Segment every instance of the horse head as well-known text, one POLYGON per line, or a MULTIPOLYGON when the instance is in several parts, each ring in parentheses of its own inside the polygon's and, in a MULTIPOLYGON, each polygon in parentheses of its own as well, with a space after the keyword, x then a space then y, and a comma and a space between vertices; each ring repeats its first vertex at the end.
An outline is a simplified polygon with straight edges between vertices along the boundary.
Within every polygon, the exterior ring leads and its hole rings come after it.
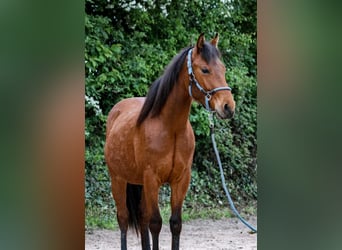
POLYGON ((203 32, 199 37, 196 44, 188 53, 187 65, 190 78, 189 89, 189 93, 194 99, 202 104, 207 110, 216 112, 221 119, 231 118, 235 111, 235 102, 230 88, 227 84, 225 77, 226 68, 220 59, 220 53, 217 46, 219 38, 218 34, 212 39, 210 43, 205 41, 203 32))

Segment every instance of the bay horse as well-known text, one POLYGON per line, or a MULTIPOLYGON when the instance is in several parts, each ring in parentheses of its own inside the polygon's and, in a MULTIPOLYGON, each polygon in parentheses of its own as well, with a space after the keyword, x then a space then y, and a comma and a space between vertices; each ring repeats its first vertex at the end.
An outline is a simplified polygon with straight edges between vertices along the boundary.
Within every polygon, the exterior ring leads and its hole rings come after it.
POLYGON ((171 188, 171 216, 169 222, 172 235, 172 250, 178 250, 182 223, 181 215, 183 202, 190 182, 191 168, 195 146, 195 138, 189 119, 190 108, 193 99, 202 104, 210 111, 215 112, 223 119, 232 117, 235 110, 235 101, 225 79, 225 67, 220 58, 220 53, 217 47, 219 38, 217 34, 210 42, 206 42, 203 32, 198 38, 196 45, 182 49, 180 53, 175 56, 162 75, 151 86, 146 98, 139 97, 125 99, 116 104, 109 113, 106 125, 105 159, 110 173, 112 194, 117 208, 117 218, 121 234, 121 250, 127 250, 127 231, 129 226, 140 232, 142 250, 150 249, 150 239, 149 232, 151 232, 154 250, 159 249, 159 235, 162 225, 162 221, 158 204, 158 196, 161 185, 168 183, 171 188))

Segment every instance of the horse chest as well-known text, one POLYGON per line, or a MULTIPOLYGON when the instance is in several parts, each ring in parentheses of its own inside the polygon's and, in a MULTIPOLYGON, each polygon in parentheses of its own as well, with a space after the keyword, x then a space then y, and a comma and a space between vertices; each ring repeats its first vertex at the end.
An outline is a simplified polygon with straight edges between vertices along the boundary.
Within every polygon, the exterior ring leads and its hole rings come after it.
POLYGON ((137 153, 138 164, 144 169, 148 171, 152 171, 159 176, 161 182, 167 182, 170 176, 180 175, 187 169, 191 167, 192 160, 194 149, 194 140, 192 130, 176 134, 163 131, 155 131, 151 130, 140 142, 140 146, 137 153))

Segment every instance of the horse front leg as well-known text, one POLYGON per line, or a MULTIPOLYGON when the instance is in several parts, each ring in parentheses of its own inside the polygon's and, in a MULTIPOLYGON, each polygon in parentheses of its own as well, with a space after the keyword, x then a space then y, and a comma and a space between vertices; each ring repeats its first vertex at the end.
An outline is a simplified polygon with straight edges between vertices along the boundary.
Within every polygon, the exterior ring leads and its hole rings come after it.
POLYGON ((172 208, 172 214, 170 218, 170 227, 172 235, 172 250, 179 250, 180 235, 182 227, 181 210, 181 208, 177 207, 178 208, 174 207, 176 208, 172 208))
POLYGON ((190 170, 189 172, 184 174, 182 179, 179 181, 175 183, 170 183, 171 189, 171 205, 172 213, 170 219, 170 228, 172 235, 172 250, 179 250, 180 243, 180 235, 182 228, 182 217, 181 219, 183 200, 184 202, 185 197, 190 181, 190 170))
POLYGON ((159 248, 159 235, 161 230, 162 224, 162 219, 160 215, 159 208, 155 208, 151 218, 150 221, 149 227, 152 235, 153 245, 153 250, 158 250, 159 248))

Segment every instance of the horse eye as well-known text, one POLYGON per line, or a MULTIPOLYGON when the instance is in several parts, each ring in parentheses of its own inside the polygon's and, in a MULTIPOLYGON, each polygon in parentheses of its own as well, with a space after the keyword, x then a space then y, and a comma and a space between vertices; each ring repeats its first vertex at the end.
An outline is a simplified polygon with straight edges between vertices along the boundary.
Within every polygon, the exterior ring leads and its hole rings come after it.
POLYGON ((207 68, 203 68, 201 69, 202 73, 206 74, 210 73, 208 69, 207 68))

